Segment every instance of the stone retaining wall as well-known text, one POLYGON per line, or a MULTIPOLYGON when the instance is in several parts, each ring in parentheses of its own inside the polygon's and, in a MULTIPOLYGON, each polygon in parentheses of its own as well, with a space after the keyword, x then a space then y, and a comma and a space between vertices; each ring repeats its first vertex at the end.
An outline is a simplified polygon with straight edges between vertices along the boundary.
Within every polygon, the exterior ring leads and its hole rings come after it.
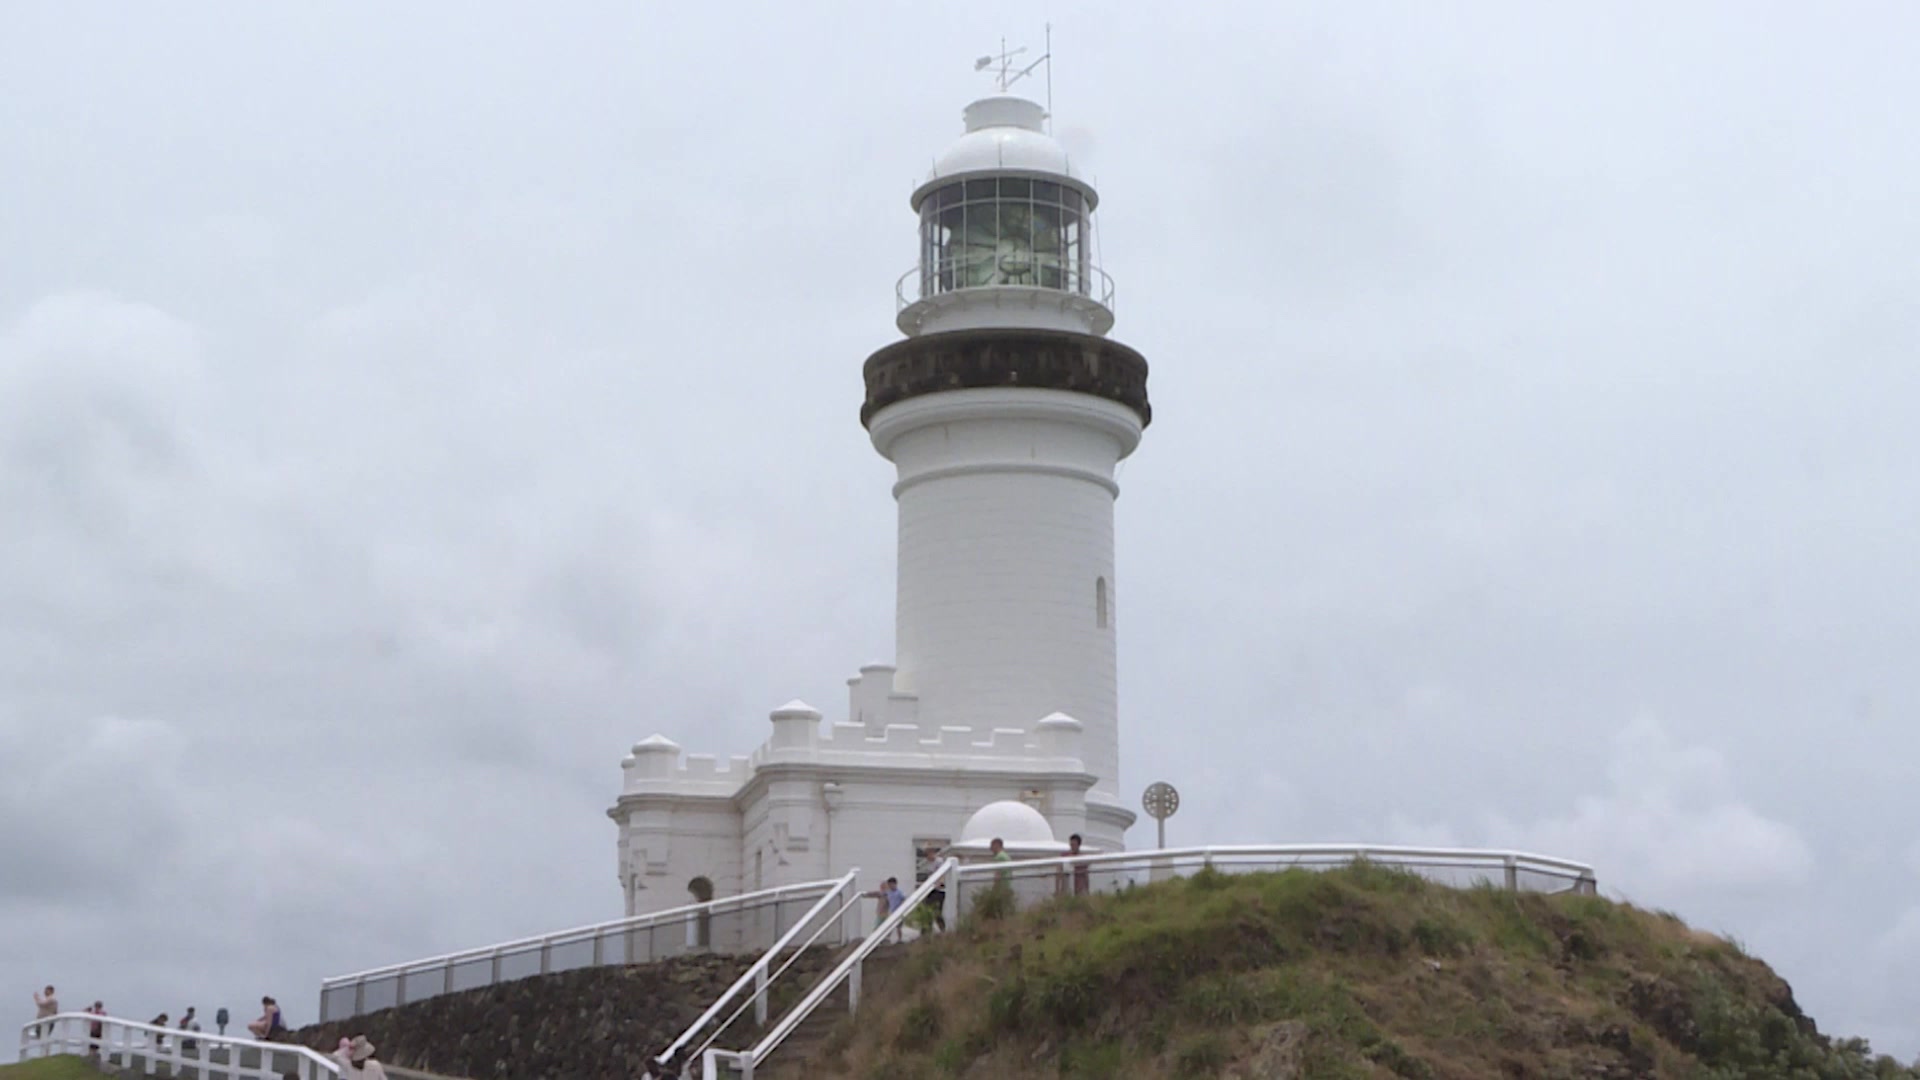
MULTIPOLYGON (((686 956, 644 965, 582 969, 445 995, 337 1022, 315 1025, 296 1032, 296 1040, 330 1054, 341 1037, 364 1034, 376 1044, 382 1062, 470 1080, 622 1080, 639 1075, 646 1057, 662 1049, 691 1023, 753 962, 753 956, 686 956)), ((818 970, 826 958, 809 955, 795 969, 818 970)), ((751 1009, 741 1022, 751 1024, 751 1009)))

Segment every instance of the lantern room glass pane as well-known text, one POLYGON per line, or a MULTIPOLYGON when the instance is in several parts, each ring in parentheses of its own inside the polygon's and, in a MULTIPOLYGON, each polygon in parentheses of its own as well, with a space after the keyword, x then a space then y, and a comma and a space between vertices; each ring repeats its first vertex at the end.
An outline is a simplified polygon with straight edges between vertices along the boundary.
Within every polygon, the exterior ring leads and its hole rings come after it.
POLYGON ((1032 209, 1032 250, 1035 269, 1035 284, 1045 288, 1059 289, 1063 287, 1062 273, 1063 241, 1061 226, 1061 210, 1058 206, 1035 203, 1032 209))
POLYGON ((976 287, 993 284, 994 265, 999 246, 998 206, 993 202, 970 203, 963 207, 965 218, 957 246, 956 270, 959 288, 976 287))

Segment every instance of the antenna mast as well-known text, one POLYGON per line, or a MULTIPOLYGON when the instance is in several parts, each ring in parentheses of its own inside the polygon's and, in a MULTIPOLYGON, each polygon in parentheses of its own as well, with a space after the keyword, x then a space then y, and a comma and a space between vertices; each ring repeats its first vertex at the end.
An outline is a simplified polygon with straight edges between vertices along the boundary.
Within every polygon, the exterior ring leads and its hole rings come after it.
POLYGON ((1045 51, 1042 59, 1046 61, 1046 84, 1047 134, 1051 136, 1053 128, 1053 104, 1051 70, 1051 26, 1050 22, 1045 25, 1045 51))

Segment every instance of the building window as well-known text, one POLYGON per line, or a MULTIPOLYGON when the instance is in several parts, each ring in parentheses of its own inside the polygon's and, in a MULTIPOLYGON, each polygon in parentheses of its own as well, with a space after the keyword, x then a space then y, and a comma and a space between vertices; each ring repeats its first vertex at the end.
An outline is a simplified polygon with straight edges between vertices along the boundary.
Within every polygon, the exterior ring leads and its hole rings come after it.
POLYGON ((1107 628, 1110 623, 1108 585, 1104 576, 1096 577, 1095 602, 1096 625, 1100 628, 1107 628))

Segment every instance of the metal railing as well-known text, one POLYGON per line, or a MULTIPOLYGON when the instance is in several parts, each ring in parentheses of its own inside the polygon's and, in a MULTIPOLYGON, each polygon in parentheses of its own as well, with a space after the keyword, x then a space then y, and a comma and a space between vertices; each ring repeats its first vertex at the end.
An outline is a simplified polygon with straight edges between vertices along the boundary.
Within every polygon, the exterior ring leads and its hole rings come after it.
POLYGON ((958 866, 957 861, 950 858, 944 861, 850 953, 750 1048, 739 1051, 726 1050, 708 1045, 701 1056, 703 1080, 721 1080, 723 1066, 729 1066, 738 1071, 741 1080, 752 1080, 756 1066, 763 1062, 822 1004, 844 983, 848 989, 848 1009, 850 1013, 858 1009, 863 964, 872 953, 900 930, 909 916, 936 891, 943 890, 958 866))
POLYGON ((839 888, 839 881, 823 880, 785 886, 329 978, 322 981, 319 1017, 324 1023, 442 995, 529 977, 594 966, 622 966, 695 953, 735 953, 758 950, 781 937, 817 900, 839 888))
POLYGON ((1098 267, 1064 260, 1051 260, 1046 256, 1030 257, 1010 270, 1001 264, 1001 255, 993 254, 948 257, 933 264, 918 263, 896 280, 896 311, 932 297, 981 288, 1026 288, 1064 293, 1094 301, 1111 311, 1114 306, 1115 289, 1112 277, 1098 267))
POLYGON ((1331 868, 1365 862, 1413 872, 1440 883, 1460 887, 1487 884, 1514 890, 1595 894, 1598 886, 1593 868, 1582 863, 1526 853, 1495 850, 1362 845, 1225 845, 973 864, 958 867, 949 897, 951 921, 963 919, 981 891, 1004 879, 1022 905, 1057 895, 1115 892, 1143 883, 1192 874, 1206 867, 1226 873, 1331 868))
POLYGON ((662 1061, 692 1045, 689 1057, 698 1057, 750 1006, 755 1010, 755 1024, 764 1025, 768 1018, 768 987, 810 948, 820 944, 832 931, 833 939, 825 944, 840 944, 844 916, 864 898, 857 888, 859 870, 856 866, 838 881, 835 888, 824 895, 663 1052, 662 1061), (728 1005, 745 996, 725 1019, 714 1023, 728 1005), (798 939, 811 924, 815 928, 803 941, 798 939), (783 954, 788 959, 775 970, 773 966, 783 954), (700 1039, 711 1023, 713 1029, 700 1039))
POLYGON ((19 1060, 64 1055, 82 1056, 110 1070, 131 1072, 139 1076, 161 1075, 180 1080, 279 1080, 291 1074, 302 1080, 330 1080, 339 1076, 338 1063, 304 1046, 190 1032, 112 1017, 81 1013, 65 1013, 22 1026, 19 1060))

